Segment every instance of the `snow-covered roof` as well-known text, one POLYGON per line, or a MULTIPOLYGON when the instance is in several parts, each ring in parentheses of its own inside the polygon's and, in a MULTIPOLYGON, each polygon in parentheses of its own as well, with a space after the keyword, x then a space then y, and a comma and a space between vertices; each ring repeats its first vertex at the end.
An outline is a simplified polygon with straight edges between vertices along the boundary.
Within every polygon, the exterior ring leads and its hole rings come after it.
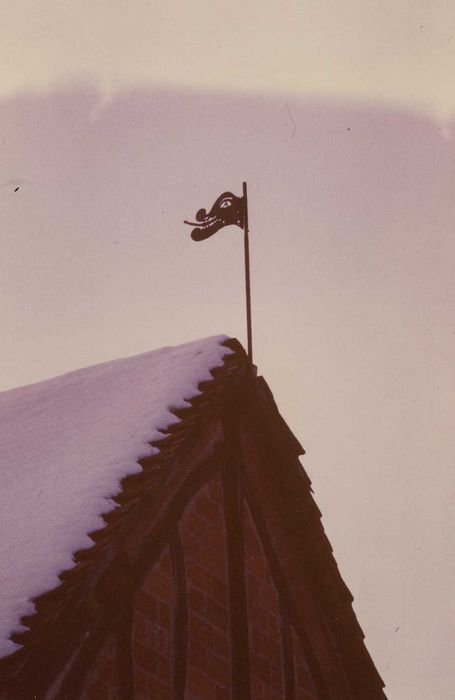
POLYGON ((21 618, 34 612, 32 599, 60 585, 59 573, 74 566, 73 553, 94 544, 87 534, 106 525, 100 515, 117 507, 112 499, 120 490, 120 479, 142 470, 137 461, 158 451, 149 444, 163 435, 159 431, 180 420, 168 409, 188 406, 187 400, 197 395, 199 382, 213 379, 210 370, 223 364, 223 357, 233 352, 222 344, 227 338, 219 336, 107 363, 80 370, 36 384, 0 393, 0 594, 0 658, 19 648, 9 638, 11 634, 24 629, 20 622, 21 618))

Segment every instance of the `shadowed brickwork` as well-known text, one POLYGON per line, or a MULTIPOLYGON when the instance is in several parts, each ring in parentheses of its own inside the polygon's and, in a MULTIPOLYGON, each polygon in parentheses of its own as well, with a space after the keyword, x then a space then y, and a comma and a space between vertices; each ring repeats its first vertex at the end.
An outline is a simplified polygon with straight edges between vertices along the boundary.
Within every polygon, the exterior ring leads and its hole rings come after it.
POLYGON ((180 524, 180 531, 185 553, 188 602, 189 614, 189 646, 187 688, 187 700, 228 700, 231 696, 229 633, 229 617, 227 591, 226 549, 223 516, 223 495, 220 477, 215 477, 197 493, 185 512, 180 524))
POLYGON ((135 688, 135 696, 137 700, 148 700, 152 698, 158 700, 173 700, 172 664, 172 625, 173 579, 169 548, 166 548, 156 565, 152 568, 135 597, 132 638, 132 646, 135 688))
MULTIPOLYGON (((237 700, 232 693, 227 560, 223 484, 220 476, 215 476, 194 495, 178 523, 182 554, 182 561, 178 572, 169 544, 164 550, 160 558, 150 569, 135 596, 132 626, 132 654, 135 700, 176 700, 175 649, 187 655, 181 697, 187 700, 237 700), (183 592, 187 621, 181 627, 175 614, 178 587, 183 592)), ((283 641, 283 617, 279 593, 274 582, 258 533, 247 505, 243 502, 244 552, 247 603, 251 696, 253 700, 315 700, 316 696, 301 647, 295 632, 289 627, 288 631, 289 643, 286 648, 283 641), (285 680, 286 668, 291 669, 292 679, 285 680), (285 653, 293 657, 286 665, 285 653)), ((116 659, 116 638, 110 636, 91 674, 82 700, 121 700, 122 696, 118 688, 118 667, 116 659)))
POLYGON ((249 630, 251 673, 252 697, 256 700, 280 700, 284 697, 283 690, 284 686, 283 671, 283 654, 281 636, 281 620, 279 599, 277 591, 271 577, 267 561, 248 509, 245 505, 244 510, 245 560, 249 630))

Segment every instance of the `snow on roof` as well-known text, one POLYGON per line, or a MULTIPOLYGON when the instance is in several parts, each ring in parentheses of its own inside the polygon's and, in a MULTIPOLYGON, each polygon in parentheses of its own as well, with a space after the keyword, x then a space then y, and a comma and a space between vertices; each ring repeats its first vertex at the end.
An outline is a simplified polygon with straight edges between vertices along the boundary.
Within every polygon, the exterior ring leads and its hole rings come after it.
POLYGON ((219 336, 82 369, 36 384, 0 393, 0 583, 0 657, 8 655, 18 648, 9 638, 12 633, 24 629, 19 619, 36 611, 31 599, 61 584, 57 574, 75 565, 71 553, 94 545, 87 534, 106 525, 100 515, 117 507, 111 498, 119 492, 122 477, 142 470, 136 460, 157 452, 149 443, 162 436, 158 430, 179 421, 168 409, 188 405, 186 400, 198 394, 197 383, 212 378, 210 370, 223 364, 223 357, 233 352, 221 345, 227 337, 219 336))

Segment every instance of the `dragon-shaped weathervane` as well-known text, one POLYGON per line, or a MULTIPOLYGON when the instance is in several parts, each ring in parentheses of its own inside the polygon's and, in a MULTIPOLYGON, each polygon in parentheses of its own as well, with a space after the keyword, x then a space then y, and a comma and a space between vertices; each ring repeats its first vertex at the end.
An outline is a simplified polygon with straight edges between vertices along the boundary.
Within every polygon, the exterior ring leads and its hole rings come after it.
POLYGON ((197 227, 192 230, 191 236, 194 241, 201 241, 211 236, 224 226, 231 225, 236 225, 242 228, 244 227, 245 209, 243 197, 238 197, 230 192, 226 192, 221 195, 217 199, 208 214, 205 209, 200 209, 196 212, 196 222, 184 221, 184 223, 197 227))
POLYGON ((248 355, 252 366, 253 363, 252 344, 252 330, 251 307, 249 250, 248 223, 247 183, 243 182, 243 196, 239 197, 228 191, 220 195, 208 213, 205 209, 199 209, 196 214, 196 222, 184 221, 184 223, 195 227, 191 233, 191 238, 198 242, 208 238, 224 227, 230 225, 236 225, 244 230, 245 283, 246 295, 247 330, 248 342, 248 355))

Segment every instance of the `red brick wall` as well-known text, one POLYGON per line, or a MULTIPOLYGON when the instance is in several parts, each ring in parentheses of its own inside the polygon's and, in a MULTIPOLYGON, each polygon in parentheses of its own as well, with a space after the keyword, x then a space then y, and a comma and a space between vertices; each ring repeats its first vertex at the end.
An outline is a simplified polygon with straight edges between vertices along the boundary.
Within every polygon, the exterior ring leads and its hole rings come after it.
POLYGON ((270 575, 268 564, 261 544, 254 525, 247 507, 245 506, 244 513, 245 565, 249 628, 252 696, 254 700, 281 700, 284 696, 284 689, 281 631, 281 618, 278 594, 270 575))
POLYGON ((220 478, 216 477, 196 494, 183 516, 179 527, 185 552, 188 604, 189 653, 187 675, 187 700, 227 700, 231 698, 231 687, 229 657, 229 620, 227 582, 227 572, 222 487, 220 478))
POLYGON ((170 553, 167 547, 157 563, 150 571, 135 598, 132 640, 132 647, 135 683, 135 700, 172 700, 172 669, 171 665, 172 647, 172 619, 173 581, 170 553))
MULTIPOLYGON (((232 697, 230 656, 227 555, 221 478, 217 476, 197 492, 187 507, 179 523, 179 530, 184 553, 188 612, 188 650, 185 700, 242 700, 232 697)), ((173 700, 173 670, 172 663, 174 636, 179 630, 173 630, 174 583, 170 550, 167 546, 159 561, 151 568, 134 600, 132 647, 136 700, 173 700)), ((284 700, 284 672, 279 599, 259 537, 248 508, 244 505, 245 570, 249 624, 250 663, 252 700, 284 700)), ((110 636, 91 675, 81 700, 118 700, 115 638, 110 636)), ((296 635, 292 629, 292 642, 295 670, 295 700, 315 700, 314 693, 303 653, 296 635)))
POLYGON ((111 635, 107 640, 95 667, 90 675, 85 691, 81 694, 81 700, 119 700, 117 680, 116 645, 115 635, 111 635))

